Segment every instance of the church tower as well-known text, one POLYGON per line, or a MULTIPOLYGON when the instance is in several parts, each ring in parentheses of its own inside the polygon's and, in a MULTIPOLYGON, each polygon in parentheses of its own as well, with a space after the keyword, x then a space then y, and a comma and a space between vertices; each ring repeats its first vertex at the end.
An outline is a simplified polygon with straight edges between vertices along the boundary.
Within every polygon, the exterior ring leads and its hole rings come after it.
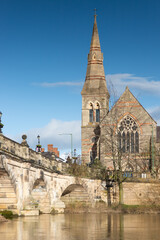
POLYGON ((103 63, 103 54, 101 50, 98 31, 96 17, 94 14, 94 23, 92 36, 90 48, 90 51, 88 55, 88 60, 87 71, 84 85, 81 93, 82 97, 82 113, 81 134, 81 138, 82 162, 85 163, 89 163, 93 161, 97 156, 100 160, 100 146, 99 142, 100 138, 100 124, 105 116, 106 116, 109 110, 109 93, 107 88, 104 70, 103 63))

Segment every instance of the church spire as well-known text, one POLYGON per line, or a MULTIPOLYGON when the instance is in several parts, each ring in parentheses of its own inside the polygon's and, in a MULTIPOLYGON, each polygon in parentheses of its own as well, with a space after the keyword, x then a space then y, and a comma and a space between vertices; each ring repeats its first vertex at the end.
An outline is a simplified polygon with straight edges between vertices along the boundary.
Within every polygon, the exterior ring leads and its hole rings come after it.
POLYGON ((108 113, 109 109, 109 94, 107 88, 103 64, 103 55, 101 51, 98 30, 97 25, 96 12, 94 18, 94 22, 91 42, 90 49, 88 56, 88 60, 87 71, 84 85, 81 93, 82 97, 82 123, 81 127, 82 149, 82 162, 88 163, 93 161, 96 157, 100 158, 100 150, 99 146, 100 140, 100 134, 101 124, 108 113))
POLYGON ((95 12, 94 18, 94 22, 92 36, 90 48, 90 51, 88 55, 88 61, 86 77, 84 85, 81 93, 84 94, 93 94, 93 92, 96 94, 107 94, 109 97, 109 95, 106 84, 104 69, 103 64, 103 54, 101 51, 99 36, 98 32, 97 21, 97 16, 95 12))
POLYGON ((100 46, 99 35, 98 33, 97 22, 96 18, 97 16, 95 12, 94 19, 94 23, 91 42, 90 48, 90 52, 95 50, 99 50, 100 51, 101 50, 100 46))

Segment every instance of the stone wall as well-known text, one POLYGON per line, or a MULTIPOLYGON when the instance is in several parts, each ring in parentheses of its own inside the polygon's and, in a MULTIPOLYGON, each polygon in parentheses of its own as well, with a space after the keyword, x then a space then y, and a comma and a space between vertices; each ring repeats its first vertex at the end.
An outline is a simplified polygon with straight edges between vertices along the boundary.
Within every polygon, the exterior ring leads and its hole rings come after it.
MULTIPOLYGON (((71 185, 82 186, 85 191, 89 197, 89 201, 93 204, 97 199, 100 199, 101 193, 101 181, 88 179, 78 178, 71 176, 63 175, 37 165, 32 165, 32 163, 23 160, 9 155, 4 152, 0 156, 0 168, 8 174, 11 186, 14 191, 16 197, 12 203, 14 203, 14 208, 20 216, 22 214, 27 215, 31 214, 33 215, 38 214, 39 209, 40 210, 45 213, 49 213, 53 208, 59 212, 63 212, 65 205, 63 201, 61 201, 61 197, 64 191, 71 185), (36 184, 37 180, 42 183, 36 187, 35 182, 36 184)), ((6 189, 6 183, 4 180, 3 186, 0 186, 0 190, 2 189, 6 189)), ((0 198, 6 198, 7 195, 1 194, 0 198)), ((6 199, 2 200, 0 203, 6 203, 6 199)), ((5 204, 4 209, 9 209, 5 204)), ((0 208, 3 209, 3 206, 0 208)))
MULTIPOLYGON (((153 182, 124 182, 123 185, 123 203, 127 205, 153 205, 151 204, 159 205, 160 203, 160 183, 157 181, 153 182)), ((110 189, 111 195, 111 203, 114 204, 118 204, 119 202, 119 190, 118 185, 114 185, 114 187, 110 189)), ((103 200, 107 202, 107 191, 103 191, 103 200)))
POLYGON ((160 183, 141 183, 125 182, 123 185, 123 192, 124 200, 124 204, 133 205, 148 205, 155 204, 159 205, 160 203, 160 183))

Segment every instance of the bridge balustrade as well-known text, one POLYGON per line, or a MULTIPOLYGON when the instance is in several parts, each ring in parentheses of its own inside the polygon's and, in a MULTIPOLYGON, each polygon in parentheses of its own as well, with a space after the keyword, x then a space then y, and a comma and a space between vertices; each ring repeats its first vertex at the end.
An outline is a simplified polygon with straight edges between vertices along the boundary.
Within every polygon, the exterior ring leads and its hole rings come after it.
POLYGON ((57 167, 58 165, 54 159, 52 160, 41 155, 41 153, 39 153, 30 148, 29 148, 28 144, 24 145, 14 141, 3 135, 0 135, 0 154, 3 154, 8 155, 13 157, 17 157, 21 159, 21 161, 27 161, 31 163, 32 164, 39 165, 42 167, 53 170, 53 166, 55 166, 57 167))

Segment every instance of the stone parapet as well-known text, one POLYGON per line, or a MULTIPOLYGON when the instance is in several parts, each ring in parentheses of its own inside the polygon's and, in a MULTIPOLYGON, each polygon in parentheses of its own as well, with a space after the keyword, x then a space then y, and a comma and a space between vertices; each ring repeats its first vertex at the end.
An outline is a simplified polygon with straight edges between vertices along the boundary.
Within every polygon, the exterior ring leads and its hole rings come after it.
POLYGON ((0 135, 0 154, 5 154, 15 159, 17 159, 17 161, 26 162, 28 162, 34 165, 52 170, 53 170, 53 166, 54 167, 60 171, 63 169, 64 171, 64 167, 62 165, 63 163, 58 162, 55 160, 55 156, 56 155, 52 154, 52 159, 48 158, 44 156, 40 153, 33 150, 28 146, 27 141, 25 145, 23 141, 22 144, 21 144, 15 141, 14 141, 3 135, 0 135))

